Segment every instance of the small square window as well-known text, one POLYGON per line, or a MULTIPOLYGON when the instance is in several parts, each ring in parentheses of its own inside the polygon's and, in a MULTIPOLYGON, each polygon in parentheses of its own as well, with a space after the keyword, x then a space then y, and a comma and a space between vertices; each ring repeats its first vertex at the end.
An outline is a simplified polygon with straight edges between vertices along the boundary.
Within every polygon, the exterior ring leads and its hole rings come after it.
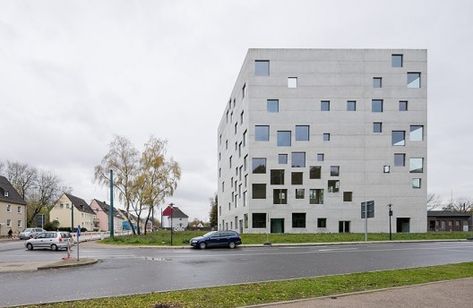
POLYGON ((305 197, 305 189, 296 189, 295 192, 296 199, 304 199, 305 197))
POLYGON ((323 141, 330 141, 330 133, 323 133, 323 141))
POLYGON ((392 131, 392 145, 395 146, 405 146, 405 131, 392 131))
POLYGON ((255 60, 255 75, 258 76, 269 76, 270 74, 270 61, 268 60, 255 60))
POLYGON ((372 112, 383 112, 383 100, 381 99, 373 99, 372 102, 372 112))
POLYGON ((270 172, 270 181, 271 185, 284 185, 284 173, 285 173, 283 169, 272 169, 270 172))
POLYGON ((351 202, 352 200, 352 192, 344 192, 343 195, 343 201, 346 202, 351 202))
POLYGON ((303 172, 292 172, 291 177, 291 184, 294 185, 302 185, 303 183, 303 172))
POLYGON ((318 218, 317 221, 317 228, 326 228, 327 220, 326 218, 318 218))
POLYGON ((252 184, 252 199, 266 199, 266 184, 252 184))
POLYGON ((296 141, 309 141, 309 125, 296 125, 296 141))
POLYGON ((417 72, 408 72, 407 75, 407 87, 410 88, 421 88, 421 73, 417 72))
POLYGON ((309 178, 312 179, 320 179, 321 177, 321 166, 312 166, 310 167, 309 178))
POLYGON ((277 146, 291 146, 291 131, 277 131, 277 146))
POLYGON ((330 101, 321 101, 321 111, 330 111, 330 101))
POLYGON ((277 99, 268 99, 267 102, 267 112, 275 113, 279 112, 279 100, 277 99))
POLYGON ((278 154, 278 163, 281 164, 287 164, 288 162, 288 154, 278 154))
POLYGON ((330 175, 333 176, 339 176, 340 168, 340 166, 330 166, 330 175))
POLYGON ((321 204, 325 203, 323 201, 324 190, 322 189, 310 189, 309 192, 309 204, 321 204))
POLYGON ((266 172, 266 158, 253 158, 252 161, 252 173, 256 173, 265 174, 266 172))
POLYGON ((356 101, 347 101, 347 111, 356 111, 356 101))
POLYGON ((306 166, 306 159, 305 152, 292 152, 292 162, 291 167, 297 168, 301 168, 306 166))
POLYGON ((412 173, 423 173, 423 158, 410 158, 410 165, 409 172, 412 173))
POLYGON ((287 204, 287 189, 273 189, 273 204, 287 204))
POLYGON ((423 139, 423 130, 424 126, 422 125, 411 125, 410 128, 410 140, 413 141, 422 141, 423 139))
POLYGON ((317 156, 317 161, 324 161, 324 153, 318 153, 317 156))
POLYGON ((392 54, 392 67, 403 67, 403 55, 401 54, 392 54))
POLYGON ((292 213, 292 228, 305 228, 306 226, 306 213, 292 213))
POLYGON ((297 88, 297 81, 298 81, 297 77, 288 77, 288 88, 297 88))
POLYGON ((390 173, 390 165, 384 165, 383 169, 383 173, 390 173))
POLYGON ((421 187, 421 178, 413 178, 412 181, 412 188, 416 189, 420 189, 421 187))
POLYGON ((408 101, 399 101, 399 111, 408 111, 408 101))
POLYGON ((340 185, 340 181, 338 180, 328 180, 328 192, 333 192, 331 193, 339 192, 340 185))
POLYGON ((394 166, 405 166, 405 154, 403 153, 395 153, 394 156, 394 166))
POLYGON ((374 77, 373 80, 373 88, 382 88, 382 78, 380 77, 374 77))
POLYGON ((376 133, 381 133, 382 131, 382 122, 373 122, 373 132, 376 133))
POLYGON ((267 125, 256 125, 255 128, 255 141, 269 141, 269 126, 267 125))

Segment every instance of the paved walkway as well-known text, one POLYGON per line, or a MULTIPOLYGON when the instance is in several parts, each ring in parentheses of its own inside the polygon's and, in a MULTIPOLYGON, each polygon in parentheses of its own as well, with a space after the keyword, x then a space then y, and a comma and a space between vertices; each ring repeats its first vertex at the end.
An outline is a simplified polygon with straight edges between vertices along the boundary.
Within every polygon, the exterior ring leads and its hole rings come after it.
POLYGON ((473 307, 473 278, 468 278, 441 282, 436 282, 427 284, 365 292, 355 293, 337 296, 331 296, 291 302, 280 303, 276 303, 265 305, 259 305, 256 307, 276 308, 343 307, 383 308, 400 307, 473 307))

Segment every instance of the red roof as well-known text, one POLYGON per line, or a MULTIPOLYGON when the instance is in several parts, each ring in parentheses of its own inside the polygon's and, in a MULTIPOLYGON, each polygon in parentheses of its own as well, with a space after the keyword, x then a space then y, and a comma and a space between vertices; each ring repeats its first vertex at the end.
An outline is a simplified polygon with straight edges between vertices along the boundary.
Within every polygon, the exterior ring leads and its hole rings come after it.
POLYGON ((175 206, 172 209, 169 205, 162 213, 162 216, 171 216, 171 212, 173 218, 188 218, 188 216, 182 212, 179 208, 175 206))

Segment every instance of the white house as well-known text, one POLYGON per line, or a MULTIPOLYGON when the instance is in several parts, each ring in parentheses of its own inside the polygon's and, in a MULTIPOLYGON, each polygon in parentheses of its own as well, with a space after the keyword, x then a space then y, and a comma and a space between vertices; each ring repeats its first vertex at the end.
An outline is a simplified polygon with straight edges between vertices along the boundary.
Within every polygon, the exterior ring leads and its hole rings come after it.
POLYGON ((164 228, 171 228, 171 225, 174 230, 183 230, 187 228, 188 224, 188 215, 182 212, 179 208, 174 206, 175 207, 168 206, 162 213, 161 223, 161 227, 164 228), (172 216, 172 221, 171 219, 172 216))

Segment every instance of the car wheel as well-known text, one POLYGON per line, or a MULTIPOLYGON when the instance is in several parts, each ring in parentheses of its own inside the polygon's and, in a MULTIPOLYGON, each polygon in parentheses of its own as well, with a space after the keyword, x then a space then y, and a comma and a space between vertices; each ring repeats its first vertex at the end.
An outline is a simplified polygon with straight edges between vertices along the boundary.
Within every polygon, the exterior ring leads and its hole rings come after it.
POLYGON ((28 250, 33 250, 33 245, 30 243, 29 242, 26 246, 28 250))
POLYGON ((205 242, 201 242, 199 245, 200 250, 201 249, 205 249, 207 246, 205 242))
POLYGON ((234 249, 236 246, 235 242, 230 242, 229 244, 229 248, 232 249, 234 249))
POLYGON ((51 245, 51 250, 58 251, 58 246, 54 244, 51 245))

